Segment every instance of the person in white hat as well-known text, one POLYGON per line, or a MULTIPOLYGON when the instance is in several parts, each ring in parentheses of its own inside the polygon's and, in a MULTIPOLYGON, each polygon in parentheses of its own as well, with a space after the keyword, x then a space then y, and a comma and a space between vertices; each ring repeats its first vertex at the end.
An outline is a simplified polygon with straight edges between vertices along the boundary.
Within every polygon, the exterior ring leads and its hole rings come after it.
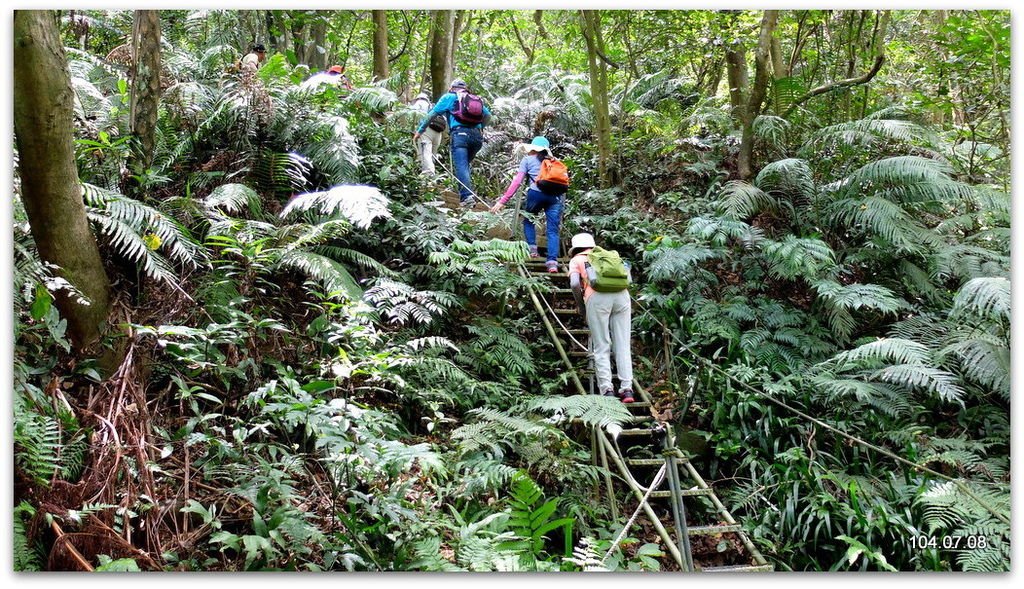
MULTIPOLYGON (((543 211, 545 215, 547 243, 546 267, 549 273, 556 273, 558 269, 557 261, 559 250, 559 232, 564 200, 561 195, 553 195, 545 193, 538 188, 536 181, 540 173, 543 160, 552 156, 549 140, 542 136, 535 136, 530 144, 524 145, 527 153, 522 159, 517 173, 504 193, 490 210, 495 213, 501 210, 512 196, 516 193, 524 179, 529 179, 524 211, 535 214, 543 211)), ((530 257, 539 257, 536 235, 536 227, 532 220, 523 217, 524 237, 528 245, 530 257)))
MULTIPOLYGON (((421 166, 421 173, 431 176, 436 176, 435 160, 447 125, 444 114, 438 114, 431 118, 422 134, 414 139, 417 151, 417 157, 421 166)), ((411 104, 412 110, 425 114, 431 110, 432 106, 429 96, 426 92, 421 92, 411 104)))
POLYGON ((611 368, 611 354, 614 353, 616 370, 620 385, 618 396, 625 404, 634 402, 632 387, 633 379, 631 352, 631 301, 628 289, 624 288, 616 292, 598 292, 591 286, 591 272, 588 272, 589 255, 596 246, 593 236, 588 233, 580 233, 573 236, 569 253, 572 257, 569 263, 569 280, 578 304, 585 315, 590 332, 590 351, 593 357, 598 389, 603 396, 614 396, 611 368))

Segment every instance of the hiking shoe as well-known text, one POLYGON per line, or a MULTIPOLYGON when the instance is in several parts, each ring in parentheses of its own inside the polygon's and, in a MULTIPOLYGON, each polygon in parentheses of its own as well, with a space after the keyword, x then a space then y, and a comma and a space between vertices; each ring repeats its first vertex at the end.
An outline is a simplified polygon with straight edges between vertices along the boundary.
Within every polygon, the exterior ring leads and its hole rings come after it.
POLYGON ((473 208, 476 202, 474 197, 470 196, 465 199, 461 200, 461 207, 469 209, 473 208))
POLYGON ((619 396, 623 403, 633 403, 634 401, 633 393, 631 389, 624 389, 619 392, 619 396))
POLYGON ((547 273, 558 273, 558 266, 557 261, 550 260, 546 262, 547 273))
POLYGON ((529 249, 529 257, 532 258, 539 258, 539 255, 537 246, 530 246, 529 249))
POLYGON ((612 389, 608 389, 602 393, 602 396, 611 397, 615 397, 615 393, 612 389))

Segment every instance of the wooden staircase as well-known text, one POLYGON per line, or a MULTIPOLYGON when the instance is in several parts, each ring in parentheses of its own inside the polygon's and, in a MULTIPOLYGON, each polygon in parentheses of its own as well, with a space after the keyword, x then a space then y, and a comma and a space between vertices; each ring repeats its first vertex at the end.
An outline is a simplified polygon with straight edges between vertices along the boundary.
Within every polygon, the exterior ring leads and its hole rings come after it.
MULTIPOLYGON (((606 492, 613 515, 631 513, 639 507, 658 532, 661 543, 681 570, 707 572, 765 572, 773 570, 717 496, 711 486, 703 479, 685 454, 676 446, 673 424, 657 420, 650 395, 641 387, 634 384, 637 401, 628 405, 631 417, 619 426, 591 431, 592 456, 609 473, 605 477, 606 492), (655 490, 648 492, 648 488, 663 469, 662 480, 655 490), (611 472, 618 474, 619 483, 613 482, 611 472)), ((578 313, 572 291, 568 287, 567 258, 559 259, 559 273, 547 273, 544 258, 533 258, 524 263, 520 273, 551 281, 550 289, 531 289, 531 296, 552 341, 552 346, 559 353, 579 391, 595 395, 596 387, 589 351, 589 331, 585 319, 578 313)))

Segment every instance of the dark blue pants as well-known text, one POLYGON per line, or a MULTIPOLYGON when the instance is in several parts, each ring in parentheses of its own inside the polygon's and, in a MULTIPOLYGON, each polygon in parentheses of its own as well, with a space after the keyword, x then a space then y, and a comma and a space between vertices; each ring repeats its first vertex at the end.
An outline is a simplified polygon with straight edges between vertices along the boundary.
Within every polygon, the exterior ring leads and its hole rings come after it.
POLYGON ((470 164, 482 146, 482 133, 480 129, 469 128, 460 126, 452 128, 450 140, 451 153, 455 174, 459 182, 459 190, 460 200, 464 200, 473 194, 472 187, 470 164))
MULTIPOLYGON (((559 235, 560 223, 563 206, 563 196, 548 195, 537 190, 529 189, 527 193, 526 202, 524 209, 527 213, 535 214, 541 211, 545 211, 546 224, 547 250, 546 260, 551 261, 557 260, 559 249, 559 235)), ((533 222, 524 218, 524 236, 528 246, 536 246, 536 228, 533 222)))

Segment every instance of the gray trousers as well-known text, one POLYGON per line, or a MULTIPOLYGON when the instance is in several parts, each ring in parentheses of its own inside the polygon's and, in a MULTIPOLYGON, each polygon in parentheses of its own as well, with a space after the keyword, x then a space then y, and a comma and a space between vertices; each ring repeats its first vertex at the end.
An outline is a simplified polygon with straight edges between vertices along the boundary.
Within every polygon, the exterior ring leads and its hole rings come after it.
POLYGON ((438 151, 442 137, 442 133, 434 130, 427 127, 417 140, 417 156, 420 161, 421 167, 421 173, 433 175, 436 173, 434 158, 438 151))
POLYGON ((631 353, 631 301, 628 289, 614 293, 594 292, 586 302, 586 316, 591 335, 591 351, 593 355, 599 395, 612 390, 611 353, 615 354, 616 370, 621 389, 632 389, 633 379, 631 353))

